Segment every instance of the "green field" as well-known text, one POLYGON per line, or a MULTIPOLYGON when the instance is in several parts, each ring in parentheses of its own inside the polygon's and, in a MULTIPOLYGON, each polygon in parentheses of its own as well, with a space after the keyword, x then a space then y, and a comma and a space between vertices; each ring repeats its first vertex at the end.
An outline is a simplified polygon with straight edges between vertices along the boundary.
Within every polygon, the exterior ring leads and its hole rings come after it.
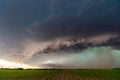
POLYGON ((120 70, 0 70, 0 80, 120 80, 120 70))
POLYGON ((69 70, 70 73, 78 75, 82 77, 90 78, 94 79, 105 80, 120 80, 120 70, 69 70))

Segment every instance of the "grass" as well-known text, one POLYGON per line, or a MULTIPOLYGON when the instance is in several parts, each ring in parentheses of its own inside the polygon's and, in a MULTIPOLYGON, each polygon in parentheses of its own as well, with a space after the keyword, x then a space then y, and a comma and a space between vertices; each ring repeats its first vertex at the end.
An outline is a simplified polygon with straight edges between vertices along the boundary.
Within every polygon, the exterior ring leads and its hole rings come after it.
POLYGON ((0 80, 11 80, 9 79, 16 80, 27 80, 40 79, 47 76, 48 75, 52 76, 53 75, 57 74, 61 71, 57 70, 0 70, 0 80))
POLYGON ((110 79, 119 80, 120 78, 120 70, 69 70, 69 73, 81 76, 91 77, 92 78, 103 79, 107 79, 112 80, 110 79))
MULTIPOLYGON (((68 74, 69 74, 75 78, 73 79, 77 78, 74 76, 78 76, 82 78, 86 78, 83 80, 88 80, 90 79, 95 80, 93 79, 98 80, 119 80, 120 78, 120 70, 80 70, 74 69, 76 70, 0 70, 0 80, 43 80, 44 78, 48 78, 44 80, 52 80, 57 74, 59 78, 66 77, 64 76, 69 77, 68 74), (62 73, 63 75, 60 74, 62 73)), ((58 78, 56 77, 54 80, 55 80, 58 78)), ((68 79, 66 80, 71 80, 72 79, 68 79)), ((65 80, 67 79, 63 79, 65 80)))

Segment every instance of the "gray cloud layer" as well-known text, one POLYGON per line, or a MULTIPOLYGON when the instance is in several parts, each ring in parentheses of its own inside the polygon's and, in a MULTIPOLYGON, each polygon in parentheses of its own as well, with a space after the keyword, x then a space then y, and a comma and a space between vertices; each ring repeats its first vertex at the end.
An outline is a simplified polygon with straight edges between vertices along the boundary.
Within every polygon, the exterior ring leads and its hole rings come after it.
POLYGON ((58 64, 44 64, 47 66, 66 67, 73 65, 75 65, 74 67, 80 67, 80 65, 83 65, 85 67, 96 67, 104 65, 104 67, 112 67, 115 65, 117 68, 119 65, 119 58, 114 55, 116 59, 115 63, 111 56, 113 56, 112 54, 118 54, 119 56, 120 42, 120 5, 119 7, 120 2, 117 0, 62 0, 9 0, 0 0, 0 44, 1 44, 0 48, 1 54, 0 52, 0 57, 5 59, 24 62, 36 63, 35 65, 39 62, 44 63, 44 61, 48 60, 52 60, 52 58, 58 58, 61 60, 53 60, 58 64), (104 59, 106 58, 105 62, 103 65, 101 59, 105 58, 104 59), (88 66, 93 63, 91 62, 95 63, 94 66, 88 66), (52 54, 40 54, 42 53, 50 53, 52 54), (43 60, 38 60, 42 57, 43 57, 43 60), (68 61, 70 64, 65 65, 68 61), (99 47, 101 46, 106 46, 103 48, 99 47), (75 59, 76 64, 72 60, 75 59), (80 60, 83 64, 80 64, 79 62, 80 60), (99 55, 99 52, 104 53, 99 55), (108 48, 109 46, 113 47, 108 49, 108 48), (95 48, 93 47, 97 47, 97 51, 95 48), (70 56, 67 59, 66 56, 70 56), (90 63, 88 58, 90 57, 90 61, 90 63), (79 59, 83 57, 85 59, 79 59), (97 65, 99 61, 100 65, 97 65), (48 55, 51 56, 49 59, 48 55), (64 62, 60 64, 59 63, 59 62, 64 62), (117 49, 119 51, 114 51, 117 49), (56 56, 52 56, 55 54, 56 54, 56 56), (43 55, 47 55, 46 56, 41 56, 43 55), (94 56, 94 55, 98 55, 99 56, 94 56), (108 52, 105 50, 106 48, 108 52), (34 61, 33 59, 35 59, 35 62, 34 61), (96 62, 94 61, 99 60, 96 62), (2 54, 5 53, 5 55, 2 54), (76 56, 80 56, 80 58, 79 57, 76 56))

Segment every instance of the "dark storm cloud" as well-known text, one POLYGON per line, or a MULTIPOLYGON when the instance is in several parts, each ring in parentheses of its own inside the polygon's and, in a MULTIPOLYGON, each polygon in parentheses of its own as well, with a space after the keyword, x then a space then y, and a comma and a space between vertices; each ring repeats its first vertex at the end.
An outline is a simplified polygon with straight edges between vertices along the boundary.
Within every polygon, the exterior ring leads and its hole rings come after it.
POLYGON ((49 7, 49 2, 51 1, 47 0, 24 0, 26 1, 22 0, 0 0, 0 3, 3 3, 1 4, 0 5, 0 37, 3 44, 4 42, 5 48, 5 49, 8 48, 12 48, 16 47, 17 48, 18 46, 18 49, 24 45, 25 44, 25 40, 29 37, 29 35, 27 31, 28 28, 34 23, 38 21, 39 22, 43 20, 47 17, 48 17, 50 11, 48 5, 49 7))
POLYGON ((39 65, 44 64, 43 66, 49 67, 64 68, 74 67, 77 68, 97 68, 95 67, 102 68, 107 68, 115 66, 115 67, 120 65, 119 55, 120 51, 117 49, 120 49, 118 45, 120 45, 120 10, 120 1, 116 0, 0 0, 0 54, 0 58, 3 59, 18 62, 22 62, 27 64, 31 64, 34 63, 35 65, 39 65), (40 54, 42 53, 52 53, 50 54, 40 54))
MULTIPOLYGON (((68 1, 66 0, 24 0, 26 1, 20 0, 10 0, 12 1, 6 0, 7 1, 1 0, 1 4, 2 3, 0 7, 1 12, 0 13, 0 18, 1 16, 0 22, 3 27, 2 28, 3 34, 5 35, 9 34, 9 36, 22 39, 28 36, 27 30, 31 27, 32 24, 36 23, 40 23, 40 26, 33 30, 33 31, 35 38, 40 38, 40 40, 47 38, 49 39, 50 38, 63 37, 75 36, 76 37, 80 35, 82 33, 86 33, 88 34, 95 31, 96 33, 97 31, 97 29, 105 29, 103 32, 107 29, 110 28, 110 30, 114 29, 110 26, 119 26, 119 24, 118 24, 120 19, 119 14, 120 13, 119 8, 119 2, 116 0, 101 0, 97 1, 93 0, 75 0, 77 1, 71 0, 68 1), (103 26, 102 28, 100 27, 103 26)), ((114 27, 115 31, 117 28, 119 31, 118 27, 114 27)))
POLYGON ((49 41, 57 39, 65 38, 72 39, 83 38, 90 37, 94 35, 99 35, 106 33, 112 33, 119 34, 120 26, 120 22, 119 24, 120 18, 120 13, 119 8, 120 10, 119 1, 117 0, 101 0, 97 1, 93 0, 68 0, 70 1, 64 0, 24 0, 1 0, 0 3, 1 3, 0 8, 0 24, 1 22, 0 29, 0 36, 2 44, 3 42, 5 43, 5 47, 10 47, 8 48, 15 47, 19 47, 19 48, 25 44, 25 40, 30 36, 33 40, 42 41, 49 41), (33 23, 38 23, 38 25, 36 26, 31 26, 35 24, 33 23))
MULTIPOLYGON (((21 34, 19 35, 23 36, 27 33, 26 28, 30 28, 28 27, 34 23, 34 22, 42 20, 46 17, 47 17, 47 16, 49 12, 48 7, 49 1, 37 0, 34 1, 30 0, 24 0, 26 1, 20 0, 10 0, 12 1, 7 0, 2 2, 4 3, 2 4, 5 4, 1 6, 1 10, 0 14, 1 18, 0 21, 1 19, 1 23, 3 26, 4 32, 8 33, 9 34, 14 35, 16 32, 16 35, 17 35, 21 34)), ((16 37, 18 36, 14 36, 16 37)))
POLYGON ((111 1, 105 0, 96 1, 92 0, 87 0, 83 1, 81 0, 75 1, 71 0, 68 2, 65 0, 61 0, 63 1, 56 0, 58 1, 53 1, 52 5, 51 5, 53 10, 53 14, 54 16, 43 23, 39 25, 33 27, 31 31, 33 36, 32 37, 33 39, 40 40, 53 40, 59 38, 65 38, 63 37, 70 38, 74 38, 87 37, 95 35, 103 34, 104 35, 106 33, 115 33, 119 34, 120 28, 120 22, 119 24, 120 18, 120 13, 119 9, 120 7, 119 5, 115 5, 117 4, 117 0, 114 1, 110 0, 111 1), (84 7, 82 9, 82 7, 84 3, 84 7), (73 2, 74 2, 73 5, 72 2, 73 2), (75 6, 74 3, 76 4, 75 6), (76 11, 73 11, 74 10, 76 11))
POLYGON ((54 42, 51 44, 47 46, 41 50, 36 53, 35 54, 35 55, 45 53, 49 53, 64 52, 70 53, 73 52, 79 52, 80 50, 80 52, 90 47, 101 47, 99 46, 110 47, 108 46, 118 49, 120 49, 120 45, 119 47, 120 43, 120 36, 115 36, 117 37, 112 37, 105 41, 106 40, 104 40, 99 43, 100 42, 96 43, 94 41, 90 42, 90 41, 86 39, 83 39, 75 40, 76 39, 72 40, 62 41, 64 42, 60 41, 62 42, 58 41, 60 42, 54 42))
POLYGON ((32 39, 36 41, 47 41, 62 40, 64 41, 58 44, 57 42, 53 42, 53 44, 47 46, 43 49, 37 52, 36 54, 45 53, 52 53, 62 51, 80 51, 89 47, 108 46, 117 47, 119 47, 115 44, 118 43, 120 42, 115 40, 116 37, 113 37, 111 36, 118 35, 117 37, 120 37, 119 35, 120 33, 120 13, 119 9, 120 7, 118 4, 117 0, 114 1, 110 0, 102 0, 98 1, 90 0, 79 0, 75 1, 71 0, 69 2, 66 0, 52 0, 54 1, 50 2, 51 14, 48 19, 41 23, 34 26, 30 29, 29 30, 32 39), (101 35, 103 39, 98 38, 102 41, 97 41, 97 43, 94 43, 95 40, 91 42, 90 43, 88 39, 89 39, 95 36, 99 36, 101 35), (103 35, 110 34, 110 38, 104 40, 103 36, 104 37, 108 37, 103 35), (88 42, 79 42, 79 39, 84 39, 88 42), (69 47, 68 45, 69 43, 69 47))
POLYGON ((107 23, 106 24, 107 18, 106 20, 98 18, 102 21, 95 22, 97 21, 92 21, 92 23, 90 19, 90 21, 84 21, 77 17, 67 17, 67 19, 64 15, 64 17, 61 17, 57 19, 54 19, 48 22, 43 25, 38 26, 33 29, 33 33, 32 33, 35 38, 39 40, 50 40, 54 39, 67 37, 74 38, 87 37, 95 35, 103 34, 104 35, 106 33, 119 33, 120 29, 120 26, 119 28, 120 24, 119 23, 115 23, 111 21, 110 21, 107 23))

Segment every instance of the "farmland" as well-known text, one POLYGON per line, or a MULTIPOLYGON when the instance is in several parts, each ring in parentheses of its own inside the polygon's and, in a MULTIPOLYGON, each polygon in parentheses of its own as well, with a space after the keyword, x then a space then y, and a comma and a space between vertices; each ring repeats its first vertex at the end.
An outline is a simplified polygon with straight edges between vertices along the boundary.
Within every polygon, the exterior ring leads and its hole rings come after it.
POLYGON ((119 80, 120 78, 120 70, 0 70, 0 80, 119 80))

